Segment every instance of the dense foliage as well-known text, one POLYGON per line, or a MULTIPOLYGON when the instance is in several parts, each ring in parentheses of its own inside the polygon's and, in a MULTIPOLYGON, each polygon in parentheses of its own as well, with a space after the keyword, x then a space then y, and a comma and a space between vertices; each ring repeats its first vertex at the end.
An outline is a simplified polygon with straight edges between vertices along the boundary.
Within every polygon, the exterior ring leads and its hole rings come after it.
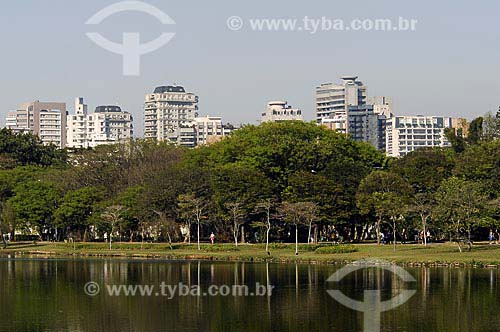
POLYGON ((463 237, 487 238, 490 229, 496 233, 500 228, 500 141, 496 140, 493 117, 476 125, 488 124, 489 131, 477 129, 472 140, 462 140, 451 149, 420 149, 400 159, 389 159, 368 144, 356 142, 345 136, 310 123, 295 122, 263 124, 259 126, 246 126, 221 141, 211 145, 189 150, 164 143, 140 140, 124 145, 101 146, 95 149, 73 152, 69 155, 50 146, 43 146, 37 138, 29 134, 17 135, 6 130, 0 131, 0 205, 2 214, 0 231, 11 238, 40 238, 44 240, 119 241, 193 241, 199 237, 205 242, 213 232, 217 242, 266 242, 267 234, 272 242, 332 242, 394 239, 403 241, 455 239, 463 237))

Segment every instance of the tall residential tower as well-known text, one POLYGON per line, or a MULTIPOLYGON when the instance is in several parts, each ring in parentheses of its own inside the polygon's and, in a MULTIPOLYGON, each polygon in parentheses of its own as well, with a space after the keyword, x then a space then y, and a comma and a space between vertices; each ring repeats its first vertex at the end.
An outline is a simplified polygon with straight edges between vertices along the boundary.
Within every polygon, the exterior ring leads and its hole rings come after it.
POLYGON ((188 92, 181 86, 172 85, 174 86, 161 86, 156 88, 152 94, 147 94, 145 98, 144 111, 144 134, 145 138, 153 138, 162 141, 167 141, 182 145, 190 145, 195 142, 193 123, 194 119, 198 116, 198 97, 194 93, 188 92))

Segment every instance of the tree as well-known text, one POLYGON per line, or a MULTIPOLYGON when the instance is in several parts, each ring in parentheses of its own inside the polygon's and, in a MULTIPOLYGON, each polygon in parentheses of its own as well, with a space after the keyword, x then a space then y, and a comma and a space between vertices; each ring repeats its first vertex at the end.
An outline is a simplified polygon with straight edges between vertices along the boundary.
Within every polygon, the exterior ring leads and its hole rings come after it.
POLYGON ((362 213, 366 215, 373 214, 376 216, 376 222, 377 244, 380 244, 380 228, 381 224, 384 220, 390 223, 393 230, 394 251, 396 248, 396 243, 397 223, 402 215, 406 212, 408 201, 412 191, 411 187, 406 181, 396 174, 383 171, 375 171, 363 180, 358 188, 357 199, 357 204, 362 213))
POLYGON ((31 133, 15 133, 9 129, 4 128, 0 130, 0 168, 9 169, 13 168, 16 166, 33 165, 37 165, 45 167, 55 165, 64 165, 67 160, 67 155, 65 150, 58 149, 55 145, 44 145, 38 136, 34 135, 31 133))
POLYGON ((318 219, 319 208, 318 204, 317 204, 313 202, 305 202, 304 206, 304 210, 303 212, 305 221, 306 221, 308 228, 308 238, 307 243, 310 244, 311 242, 311 236, 312 226, 314 222, 318 219))
POLYGON ((178 206, 180 211, 180 215, 186 220, 195 220, 197 225, 197 242, 198 250, 201 250, 200 241, 200 227, 201 221, 205 216, 208 204, 206 200, 200 197, 196 197, 194 193, 184 194, 178 197, 178 206))
MULTIPOLYGON (((394 160, 390 166, 390 171, 399 175, 411 185, 414 193, 410 201, 409 207, 409 211, 419 215, 421 222, 421 231, 424 235, 427 234, 427 227, 430 216, 435 204, 435 193, 443 180, 451 176, 452 174, 454 163, 447 151, 443 149, 431 149, 423 148, 412 152, 402 158, 394 160)), ((427 236, 423 236, 424 245, 427 245, 427 236)))
POLYGON ((470 147, 456 158, 456 165, 453 171, 453 175, 457 177, 480 183, 488 194, 492 196, 500 196, 500 140, 489 142, 484 142, 470 147))
POLYGON ((104 212, 101 216, 105 221, 107 221, 110 227, 109 240, 109 250, 113 249, 112 248, 112 238, 116 228, 123 219, 122 214, 123 210, 123 206, 119 205, 114 205, 106 208, 104 212))
POLYGON ((265 220, 264 224, 266 229, 266 252, 269 256, 270 255, 269 246, 269 237, 271 229, 272 224, 271 223, 271 211, 273 207, 273 203, 271 199, 267 199, 260 202, 256 205, 256 211, 263 211, 265 214, 265 220))
POLYGON ((242 224, 243 219, 245 215, 244 215, 241 203, 239 202, 230 202, 225 204, 225 206, 229 211, 232 221, 233 224, 232 229, 234 240, 235 245, 237 248, 238 244, 238 240, 239 230, 242 224))
POLYGON ((299 255, 298 248, 298 229, 299 225, 305 224, 309 221, 315 219, 311 211, 314 209, 310 207, 315 203, 307 202, 297 202, 293 203, 289 202, 283 202, 280 207, 279 212, 285 222, 292 224, 295 228, 295 255, 299 255))
POLYGON ((467 140, 470 145, 475 145, 482 141, 484 137, 483 125, 483 121, 484 121, 483 117, 479 117, 470 122, 468 138, 467 140))
POLYGON ((172 243, 172 234, 174 234, 176 230, 177 226, 174 220, 170 218, 167 217, 165 213, 159 211, 155 211, 159 218, 160 224, 160 229, 166 234, 170 249, 173 250, 172 243))
POLYGON ((88 232, 89 220, 94 210, 94 206, 102 197, 102 190, 94 187, 88 187, 73 191, 68 192, 64 197, 59 207, 55 213, 55 226, 63 228, 64 230, 75 231, 79 234, 79 238, 86 242, 88 239, 88 232))
POLYGON ((3 211, 5 203, 1 202, 3 203, 0 203, 0 215, 1 213, 0 222, 0 237, 2 238, 3 248, 4 249, 6 249, 8 244, 4 236, 4 232, 7 232, 8 230, 5 223, 4 224, 3 211))
POLYGON ((450 142, 453 149, 456 153, 460 153, 464 151, 466 149, 467 141, 463 134, 463 130, 461 129, 456 130, 455 128, 445 128, 444 132, 446 139, 450 142))
POLYGON ((481 185, 475 182, 455 177, 452 177, 443 181, 437 193, 437 201, 436 214, 441 221, 443 221, 448 230, 455 233, 455 240, 458 246, 460 252, 462 252, 461 241, 462 233, 465 229, 468 235, 468 242, 470 243, 471 230, 474 225, 480 218, 480 213, 485 207, 487 199, 483 192, 481 185))
MULTIPOLYGON (((310 171, 308 172, 301 171, 294 174, 289 177, 288 185, 283 194, 284 200, 292 202, 305 201, 314 203, 317 209, 315 216, 316 220, 325 224, 333 224, 337 225, 348 220, 350 216, 348 197, 340 184, 329 178, 325 175, 310 171)), ((309 234, 308 243, 311 235, 309 234)))
POLYGON ((47 231, 53 227, 54 215, 59 203, 60 196, 52 184, 40 181, 31 181, 22 183, 15 187, 14 191, 15 195, 9 201, 15 213, 17 222, 22 226, 24 230, 30 232, 35 231, 41 238, 44 230, 47 231))
POLYGON ((484 140, 487 141, 492 141, 500 138, 500 107, 499 109, 494 116, 491 112, 490 112, 486 114, 484 118, 483 123, 484 140))
POLYGON ((210 185, 212 193, 211 197, 215 208, 218 213, 218 217, 231 226, 226 228, 230 229, 237 246, 237 236, 241 233, 242 238, 244 239, 245 224, 251 214, 255 209, 256 204, 261 200, 272 195, 272 185, 269 180, 263 173, 251 167, 238 163, 233 164, 216 166, 211 173, 210 185))

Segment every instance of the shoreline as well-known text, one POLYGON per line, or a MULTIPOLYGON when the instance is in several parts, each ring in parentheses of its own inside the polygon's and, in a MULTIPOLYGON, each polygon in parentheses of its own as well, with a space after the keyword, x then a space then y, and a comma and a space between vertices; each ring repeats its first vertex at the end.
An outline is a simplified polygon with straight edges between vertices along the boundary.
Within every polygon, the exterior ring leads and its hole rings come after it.
POLYGON ((394 254, 390 245, 380 246, 369 244, 359 244, 353 245, 357 251, 346 253, 326 254, 304 251, 297 256, 289 248, 281 249, 271 249, 271 255, 267 255, 264 248, 259 245, 242 244, 236 250, 233 244, 219 244, 213 247, 203 243, 203 251, 194 250, 192 245, 176 244, 176 248, 171 250, 167 244, 147 244, 148 248, 140 249, 140 244, 118 243, 115 250, 104 249, 102 243, 91 243, 75 244, 75 251, 72 244, 60 243, 16 244, 4 250, 0 250, 0 257, 12 255, 16 258, 28 256, 34 256, 38 258, 51 258, 140 259, 153 261, 158 260, 183 260, 229 262, 241 262, 297 264, 332 265, 343 265, 362 259, 372 258, 381 259, 403 267, 463 268, 475 268, 500 269, 500 246, 476 245, 471 252, 459 253, 455 246, 451 244, 436 244, 425 247, 421 245, 400 245, 394 254), (216 251, 206 251, 216 247, 216 251))

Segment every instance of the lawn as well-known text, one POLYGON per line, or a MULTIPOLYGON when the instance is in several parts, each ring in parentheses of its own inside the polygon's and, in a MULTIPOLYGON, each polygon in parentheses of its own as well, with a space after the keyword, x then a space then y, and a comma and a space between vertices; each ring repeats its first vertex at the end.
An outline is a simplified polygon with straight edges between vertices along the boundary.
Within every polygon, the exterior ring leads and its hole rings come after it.
POLYGON ((0 254, 55 256, 110 257, 144 258, 159 259, 178 259, 244 261, 265 261, 280 262, 323 263, 328 264, 349 262, 368 258, 381 259, 403 265, 424 265, 429 266, 444 265, 471 266, 480 267, 491 266, 500 267, 500 246, 483 243, 474 245, 472 251, 460 253, 456 245, 451 243, 439 244, 432 244, 426 247, 419 245, 398 245, 396 253, 390 245, 378 246, 374 244, 347 245, 335 248, 335 254, 323 247, 316 251, 317 246, 301 245, 299 256, 294 255, 294 245, 277 244, 270 247, 270 256, 266 253, 263 245, 240 245, 236 248, 233 244, 202 244, 202 250, 198 251, 196 245, 174 244, 171 249, 168 244, 156 244, 144 243, 141 250, 141 243, 115 243, 111 251, 106 243, 78 243, 74 244, 66 243, 11 243, 7 249, 0 250, 0 254))

